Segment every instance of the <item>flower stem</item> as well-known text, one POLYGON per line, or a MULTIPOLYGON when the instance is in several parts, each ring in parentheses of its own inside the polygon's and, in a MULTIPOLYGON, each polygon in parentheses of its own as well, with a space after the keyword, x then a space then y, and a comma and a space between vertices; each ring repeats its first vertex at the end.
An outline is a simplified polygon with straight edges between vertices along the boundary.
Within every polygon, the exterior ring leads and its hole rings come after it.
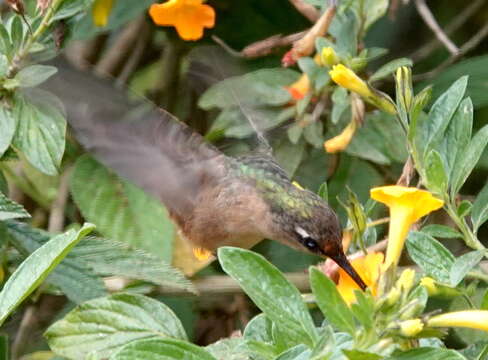
POLYGON ((27 40, 24 45, 14 57, 8 70, 7 74, 7 78, 12 78, 19 71, 21 62, 29 53, 32 46, 42 34, 46 31, 50 24, 50 22, 58 7, 65 0, 53 0, 52 4, 49 7, 41 22, 37 28, 33 34, 32 32, 27 40))

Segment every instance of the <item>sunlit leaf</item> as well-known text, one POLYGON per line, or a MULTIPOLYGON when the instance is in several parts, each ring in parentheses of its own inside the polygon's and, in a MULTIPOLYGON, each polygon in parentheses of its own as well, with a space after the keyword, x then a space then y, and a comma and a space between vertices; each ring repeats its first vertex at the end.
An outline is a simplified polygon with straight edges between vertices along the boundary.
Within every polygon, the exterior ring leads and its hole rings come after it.
POLYGON ((10 277, 3 287, 0 296, 0 324, 2 324, 10 313, 26 298, 36 289, 49 274, 62 260, 68 253, 83 237, 94 229, 94 226, 90 224, 85 224, 78 232, 71 230, 55 237, 31 254, 17 269, 10 277))
POLYGON ((168 307, 159 301, 140 295, 122 293, 88 301, 78 306, 63 318, 49 327, 45 334, 51 349, 58 354, 71 359, 81 359, 90 354, 91 359, 101 359, 106 358, 125 345, 134 340, 158 337, 159 339, 170 338, 188 340, 180 321, 168 307))
POLYGON ((22 205, 18 204, 13 201, 9 199, 0 191, 0 221, 18 218, 25 218, 30 217, 29 213, 24 209, 22 205))

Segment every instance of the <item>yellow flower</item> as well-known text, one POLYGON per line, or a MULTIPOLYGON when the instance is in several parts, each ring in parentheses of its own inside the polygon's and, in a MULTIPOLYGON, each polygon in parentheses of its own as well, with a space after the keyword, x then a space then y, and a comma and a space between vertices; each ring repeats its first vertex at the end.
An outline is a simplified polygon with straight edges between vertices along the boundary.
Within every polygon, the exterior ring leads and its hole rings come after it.
POLYGON ((359 77, 353 71, 342 64, 334 65, 332 69, 328 72, 335 83, 366 98, 374 96, 374 95, 366 83, 359 77))
POLYGON ((408 337, 412 337, 416 335, 422 331, 424 327, 424 325, 420 319, 409 319, 411 320, 406 320, 400 323, 400 333, 404 336, 408 337))
POLYGON ((442 314, 434 316, 427 321, 427 325, 433 327, 464 327, 483 330, 488 331, 488 310, 467 310, 465 311, 461 311, 442 314))
POLYGON ((406 292, 410 291, 414 284, 415 276, 415 271, 412 269, 405 269, 402 273, 397 281, 396 286, 406 292))
POLYGON ((94 25, 100 27, 104 27, 107 25, 109 16, 111 12, 113 5, 113 0, 95 0, 92 10, 92 17, 94 25))
POLYGON ((331 67, 339 62, 339 59, 337 55, 332 47, 326 47, 322 49, 320 56, 321 64, 322 64, 326 66, 331 67))
POLYGON ((411 226, 421 218, 429 213, 442 207, 445 202, 432 196, 430 192, 411 187, 406 187, 394 185, 374 188, 370 190, 371 198, 384 204, 390 208, 389 238, 384 267, 386 269, 392 265, 396 266, 399 260, 404 244, 406 237, 411 226))
POLYGON ((439 293, 439 289, 437 288, 436 283, 434 279, 430 277, 424 277, 420 280, 420 284, 427 290, 429 296, 434 296, 438 294, 439 293))
POLYGON ((369 102, 379 108, 391 114, 396 114, 396 109, 391 99, 385 94, 379 91, 369 87, 367 83, 357 76, 354 71, 341 64, 333 65, 332 69, 329 73, 333 81, 337 84, 363 97, 369 102))
POLYGON ((352 120, 340 134, 324 142, 324 147, 327 153, 335 153, 344 150, 349 145, 356 130, 357 126, 355 120, 352 120))
MULTIPOLYGON (((377 293, 377 283, 380 273, 380 266, 383 261, 383 253, 370 253, 365 256, 351 260, 351 265, 361 277, 365 283, 370 289, 374 297, 377 293)), ((360 289, 356 282, 343 270, 339 268, 339 278, 337 286, 337 289, 346 303, 350 304, 355 301, 355 296, 354 291, 360 289)))
POLYGON ((308 75, 304 73, 305 74, 302 74, 298 80, 289 86, 284 88, 290 93, 290 94, 293 99, 293 100, 297 101, 303 99, 305 96, 310 90, 310 81, 308 75))
POLYGON ((154 4, 149 8, 149 13, 155 24, 163 26, 175 26, 179 36, 184 40, 197 40, 203 37, 203 28, 212 28, 215 23, 215 11, 210 5, 202 4, 202 0, 170 0, 162 4, 154 4))

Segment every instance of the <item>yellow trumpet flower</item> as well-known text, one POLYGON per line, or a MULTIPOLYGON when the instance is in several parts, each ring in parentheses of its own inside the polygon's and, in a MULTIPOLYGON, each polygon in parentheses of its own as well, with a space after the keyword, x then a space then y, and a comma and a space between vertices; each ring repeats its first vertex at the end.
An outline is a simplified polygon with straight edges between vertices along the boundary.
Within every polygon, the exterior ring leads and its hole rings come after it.
POLYGON ((374 96, 373 92, 369 88, 365 81, 355 74, 356 73, 342 64, 334 65, 332 69, 329 73, 333 81, 339 85, 362 96, 366 98, 374 96))
MULTIPOLYGON (((374 296, 377 294, 377 284, 380 273, 380 266, 383 261, 383 253, 370 253, 364 256, 354 259, 351 262, 352 267, 357 271, 374 296)), ((337 289, 346 303, 350 304, 355 302, 356 298, 354 292, 356 290, 361 290, 357 284, 346 272, 339 268, 339 279, 337 285, 337 289)))
POLYGON ((345 150, 350 143, 357 128, 356 121, 353 119, 340 134, 324 142, 324 147, 327 153, 334 153, 345 150))
POLYGON ((100 27, 104 27, 107 25, 108 21, 113 5, 113 0, 96 0, 93 6, 92 11, 92 17, 94 25, 100 27))
POLYGON ((466 310, 464 311, 460 311, 447 313, 434 316, 427 321, 427 325, 433 327, 463 327, 477 329, 481 330, 488 331, 488 310, 466 310))
POLYGON ((397 266, 410 227, 422 217, 442 207, 445 202, 432 196, 430 192, 411 187, 406 187, 394 185, 374 188, 370 191, 371 198, 388 206, 390 210, 390 217, 388 241, 384 269, 386 269, 392 265, 397 266))

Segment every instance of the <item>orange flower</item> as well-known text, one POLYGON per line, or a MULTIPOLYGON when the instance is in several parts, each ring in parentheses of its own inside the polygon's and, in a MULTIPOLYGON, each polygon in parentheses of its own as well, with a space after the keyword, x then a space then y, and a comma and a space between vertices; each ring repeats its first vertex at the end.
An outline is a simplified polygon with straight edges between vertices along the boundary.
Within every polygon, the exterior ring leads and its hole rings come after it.
POLYGON ((308 75, 304 73, 301 76, 296 82, 285 88, 290 94, 293 100, 296 101, 303 99, 305 96, 310 90, 310 81, 308 75))
POLYGON ((149 13, 155 24, 162 26, 175 26, 179 36, 184 40, 197 40, 203 37, 203 28, 213 28, 215 21, 215 11, 211 6, 202 4, 202 0, 170 0, 162 4, 154 4, 149 8, 149 13))
MULTIPOLYGON (((352 260, 351 263, 353 267, 358 273, 371 291, 374 297, 377 293, 377 284, 380 273, 380 267, 383 261, 383 254, 374 252, 352 260)), ((337 289, 345 301, 349 305, 355 301, 355 297, 354 290, 361 290, 354 280, 343 270, 339 268, 339 280, 337 285, 337 289)))

